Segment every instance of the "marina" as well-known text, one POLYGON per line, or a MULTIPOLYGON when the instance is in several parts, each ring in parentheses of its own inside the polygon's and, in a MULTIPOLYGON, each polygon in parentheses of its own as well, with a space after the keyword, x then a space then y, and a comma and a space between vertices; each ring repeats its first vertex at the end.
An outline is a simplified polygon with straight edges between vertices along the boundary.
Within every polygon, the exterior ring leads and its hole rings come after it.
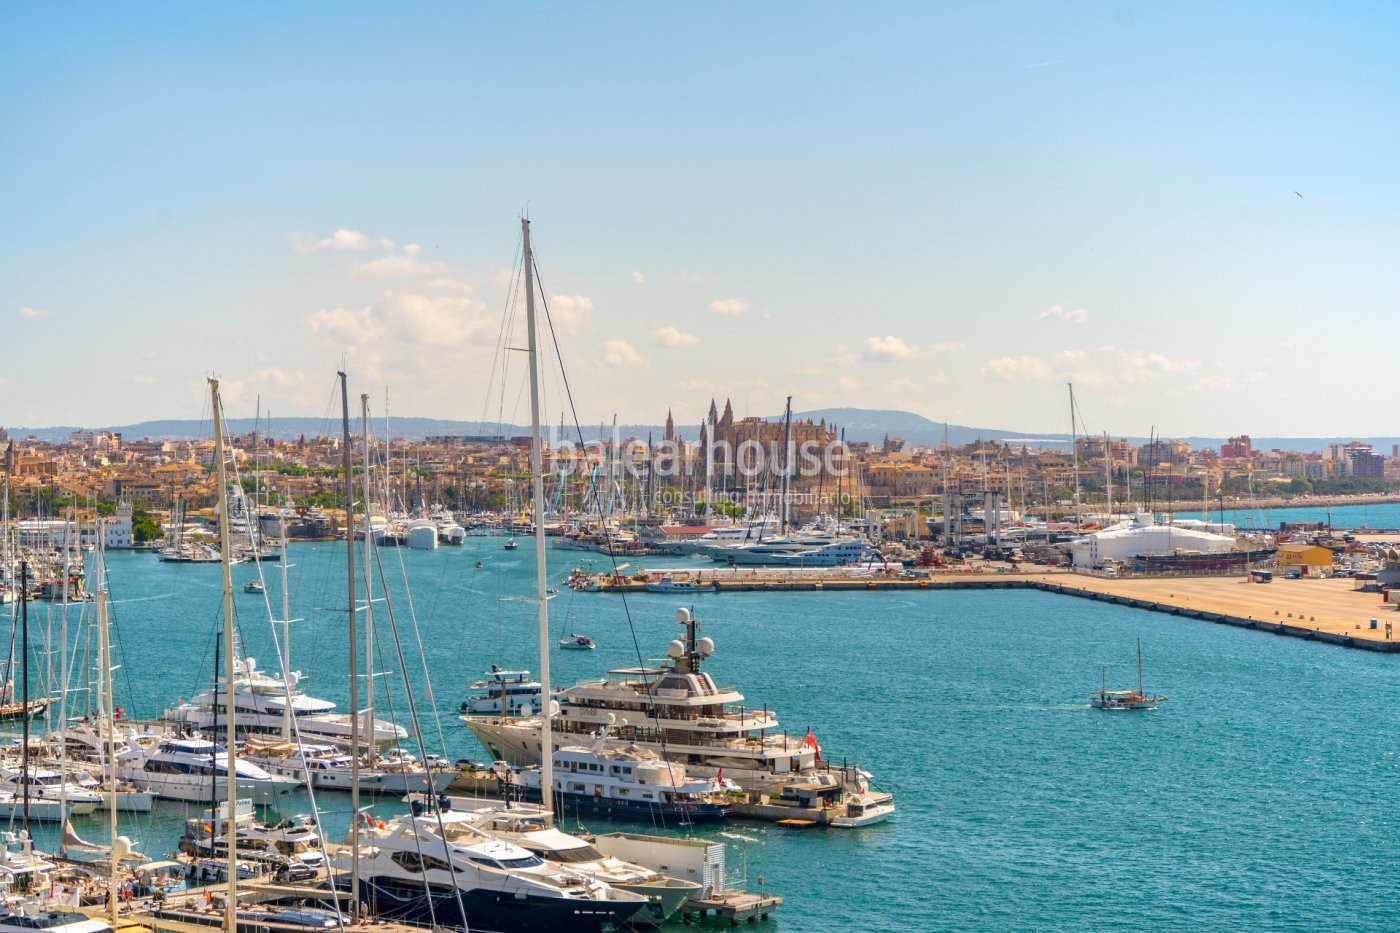
MULTIPOLYGON (((1338 791, 1374 782, 1375 749, 1400 740, 1391 723, 1364 712, 1362 694, 1387 691, 1391 659, 1293 639, 1261 639, 1257 632, 1136 607, 1172 597, 1190 607, 1204 589, 1233 587, 1242 600, 1312 598, 1314 613, 1352 584, 1344 580, 1278 580, 1267 587, 1233 580, 1143 581, 1045 573, 1045 579, 1089 598, 1010 584, 1016 575, 1004 573, 951 582, 931 593, 905 590, 696 594, 692 601, 718 643, 707 667, 800 727, 813 724, 825 748, 853 751, 901 800, 897 818, 862 830, 795 829, 731 816, 728 827, 660 827, 660 832, 729 842, 731 871, 746 873, 749 891, 780 890, 785 899, 776 922, 805 930, 954 928, 973 910, 988 930, 1051 926, 1081 915, 1072 891, 1108 881, 1095 859, 1118 851, 1122 834, 1138 836, 1161 875, 1188 879, 1217 922, 1270 930, 1250 905, 1266 891, 1240 874, 1224 885, 1205 867, 1220 857, 1260 871, 1266 863, 1236 836, 1242 826, 1276 853, 1349 887, 1349 929, 1383 929, 1397 918, 1380 884, 1360 883, 1331 854, 1345 847, 1388 865, 1387 824, 1362 797, 1338 791), (1124 639, 1136 634, 1151 644, 1153 682, 1174 699, 1138 726, 1094 726, 1084 684, 1102 664, 1122 664, 1124 639), (900 895, 876 918, 847 901, 870 897, 917 852, 941 890, 962 892, 936 903, 900 895), (1163 770, 1175 777, 1150 810, 1081 774, 1108 759, 1120 767, 1163 770), (1295 808, 1323 808, 1331 815, 1315 836, 1279 835, 1266 819, 1270 789, 1286 787, 1295 808), (1153 815, 1161 808, 1194 826, 1211 858, 1203 862, 1174 847, 1172 825, 1153 815), (999 908, 977 898, 991 876, 1020 876, 1025 896, 999 908), (1323 761, 1292 752, 1327 734, 1326 783, 1319 783, 1323 761), (1260 692, 1289 697, 1265 715, 1247 700, 1260 692), (832 669, 832 651, 859 661, 845 671, 832 669), (881 710, 878 732, 858 711, 881 710), (1206 798, 1228 801, 1227 813, 1203 806, 1206 798), (871 620, 860 625, 857 652, 849 620, 871 620), (1079 788, 1084 800, 1067 800, 1065 786, 1079 788)), ((537 650, 526 606, 496 601, 497 586, 532 575, 528 556, 484 574, 462 572, 500 543, 483 537, 458 548, 413 553, 403 561, 419 613, 448 759, 484 753, 455 720, 457 705, 494 662, 506 671, 531 671, 537 650)), ((217 602, 214 570, 165 564, 136 553, 110 556, 114 619, 122 644, 147 656, 120 698, 132 717, 157 713, 202 680, 180 657, 208 657, 217 602)), ((324 637, 344 624, 324 609, 342 585, 343 543, 293 544, 293 609, 308 620, 297 650, 307 689, 345 708, 342 649, 324 637)), ((641 645, 663 645, 674 632, 674 597, 660 594, 626 600, 564 591, 602 639, 597 650, 557 656, 554 682, 569 685, 636 660, 628 625, 641 645)), ((1094 912, 1108 925, 1166 925, 1182 905, 1172 885, 1134 899, 1107 894, 1094 912)), ((122 814, 122 829, 153 857, 171 850, 191 809, 159 800, 150 815, 122 814)), ((1266 894, 1324 930, 1335 906, 1314 885, 1272 881, 1266 894)), ((274 657, 267 624, 246 617, 240 622, 248 653, 274 657)), ((329 834, 339 840, 349 817, 344 797, 320 801, 329 834)), ((656 825, 585 817, 588 826, 655 833, 656 825)), ((304 790, 285 796, 283 811, 310 812, 304 790)), ((1377 614, 1377 594, 1355 594, 1355 612, 1377 614)), ((388 798, 371 804, 375 814, 402 813, 404 805, 388 798)), ((98 835, 96 816, 74 818, 81 836, 98 835)))

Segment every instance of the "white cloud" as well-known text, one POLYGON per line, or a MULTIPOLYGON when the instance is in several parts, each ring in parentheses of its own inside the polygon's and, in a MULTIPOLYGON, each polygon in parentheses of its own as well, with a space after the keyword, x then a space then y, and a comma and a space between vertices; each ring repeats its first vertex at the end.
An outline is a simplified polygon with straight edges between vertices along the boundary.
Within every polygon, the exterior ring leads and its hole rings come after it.
POLYGON ((645 284, 646 280, 645 274, 639 271, 633 271, 631 274, 632 281, 637 285, 641 285, 645 284))
POLYGON ((939 342, 934 344, 933 348, 935 352, 943 352, 958 353, 966 351, 966 345, 960 341, 951 341, 947 342, 939 342))
POLYGON ((709 380, 703 379, 691 379, 680 382, 680 389, 687 391, 693 391, 710 392, 714 390, 715 384, 709 380))
POLYGON ((846 392, 854 392, 861 388, 862 384, 857 380, 848 376, 843 376, 838 378, 837 383, 838 388, 846 392))
POLYGON ((635 347, 629 341, 618 339, 605 341, 603 345, 603 361, 608 365, 621 368, 648 368, 650 364, 649 360, 639 354, 635 347))
POLYGON ((990 360, 982 367, 981 373, 1009 381, 1029 380, 1036 381, 1047 381, 1055 375, 1049 363, 1039 357, 1028 355, 1004 356, 990 360))
POLYGON ((1049 319, 1055 319, 1077 324, 1083 324, 1087 318, 1087 311, 1083 307, 1070 310, 1058 305, 1050 307, 1039 313, 1038 319, 1042 320, 1049 319))
POLYGON ((561 334, 576 336, 590 326, 589 317, 594 308, 593 300, 587 296, 555 294, 549 298, 549 316, 555 330, 561 334))
POLYGON ((683 332, 673 326, 667 326, 651 332, 659 345, 669 347, 691 346, 698 344, 701 339, 697 336, 683 332))
POLYGON ((301 255, 330 250, 351 250, 358 251, 372 248, 393 249, 393 242, 385 237, 372 238, 359 231, 343 228, 339 228, 327 238, 317 240, 304 233, 291 234, 293 249, 301 255))
POLYGON ((410 278, 428 276, 447 278, 451 277, 451 271, 446 264, 438 261, 424 262, 418 258, 422 248, 416 244, 407 244, 402 255, 394 255, 355 264, 351 272, 353 279, 364 279, 410 278))
POLYGON ((826 370, 824 366, 812 364, 797 367, 794 371, 797 375, 813 376, 817 376, 825 374, 826 370))
POLYGON ((711 301, 707 307, 710 312, 717 315, 734 317, 741 316, 747 313, 750 307, 750 302, 744 299, 732 298, 711 301))
POLYGON ((1296 344, 1291 340, 1280 340, 1278 344, 1279 348, 1286 350, 1291 350, 1296 349, 1296 344))
POLYGON ((1124 382, 1147 382, 1162 374, 1184 373, 1193 372, 1200 369, 1201 363, 1195 360, 1173 360, 1159 353, 1125 352, 1121 354, 1122 376, 1124 382))
POLYGON ((871 337, 866 339, 863 356, 866 361, 875 362, 890 362, 911 359, 917 355, 917 349, 907 346, 901 338, 893 336, 871 337))
POLYGON ((484 333, 485 323, 482 305, 471 298, 426 295, 410 292, 387 292, 368 307, 322 309, 306 317, 304 322, 314 335, 338 346, 372 348, 390 358, 409 348, 461 349, 473 338, 484 333))
POLYGON ((19 314, 23 317, 34 319, 47 317, 50 315, 50 311, 26 306, 19 309, 19 314))

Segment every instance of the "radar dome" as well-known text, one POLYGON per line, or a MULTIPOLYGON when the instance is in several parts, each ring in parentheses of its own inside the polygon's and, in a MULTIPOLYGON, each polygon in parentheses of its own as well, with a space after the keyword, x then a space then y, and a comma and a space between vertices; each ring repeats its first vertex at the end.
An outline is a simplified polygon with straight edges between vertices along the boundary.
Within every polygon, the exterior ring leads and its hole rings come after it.
POLYGON ((519 708, 520 717, 527 719, 531 717, 533 713, 533 707, 528 703, 523 703, 519 708))
POLYGON ((713 639, 709 637, 701 637, 697 643, 697 649, 701 655, 706 656, 712 654, 715 646, 713 639))
POLYGON ((675 617, 676 621, 681 624, 688 624, 691 620, 691 611, 687 608, 679 608, 676 612, 675 617))
POLYGON ((667 653, 668 657, 675 659, 683 656, 685 652, 685 646, 683 642, 677 639, 670 642, 667 647, 667 653))

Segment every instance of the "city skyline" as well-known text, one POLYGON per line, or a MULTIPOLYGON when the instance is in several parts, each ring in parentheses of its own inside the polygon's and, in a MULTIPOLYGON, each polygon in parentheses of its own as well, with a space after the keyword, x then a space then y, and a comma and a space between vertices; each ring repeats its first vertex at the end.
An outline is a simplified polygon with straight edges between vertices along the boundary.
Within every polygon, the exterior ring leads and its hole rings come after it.
POLYGON ((0 370, 0 424, 97 426, 201 416, 206 375, 220 375, 229 413, 315 416, 329 407, 335 369, 400 416, 521 422, 519 392, 494 370, 521 213, 530 213, 545 296, 583 423, 644 412, 703 412, 711 397, 733 400, 737 417, 833 407, 906 410, 940 422, 1024 432, 1069 433, 1067 382, 1074 382, 1083 434, 1384 436, 1385 365, 1366 366, 1356 340, 1387 319, 1396 230, 1392 108, 1375 89, 1393 83, 1400 11, 1384 5, 1281 4, 1268 14, 1191 3, 1165 8, 1032 4, 662 8, 416 4, 389 11, 369 4, 211 6, 5 7, 4 119, 17 143, 0 154, 7 178, 0 252, 0 312, 13 351, 0 370))

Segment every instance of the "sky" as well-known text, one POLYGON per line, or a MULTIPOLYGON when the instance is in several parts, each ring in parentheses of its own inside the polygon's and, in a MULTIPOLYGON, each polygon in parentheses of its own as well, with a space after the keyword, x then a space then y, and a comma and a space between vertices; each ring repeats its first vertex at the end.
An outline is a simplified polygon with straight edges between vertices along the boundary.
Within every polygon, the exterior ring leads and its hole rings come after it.
MULTIPOLYGON (((529 421, 518 383, 523 333, 503 339, 523 215, 529 214, 543 293, 580 421, 698 423, 714 396, 744 417, 838 406, 912 411, 943 423, 1068 434, 1071 382, 1083 433, 1178 436, 1369 436, 1392 433, 1400 234, 1400 4, 1045 3, 87 3, 0 4, 0 347, 0 425, 97 427, 207 412, 206 378, 218 376, 230 417, 336 414, 335 370, 391 415, 529 421)), ((558 422, 563 382, 549 377, 545 420, 558 422)))

